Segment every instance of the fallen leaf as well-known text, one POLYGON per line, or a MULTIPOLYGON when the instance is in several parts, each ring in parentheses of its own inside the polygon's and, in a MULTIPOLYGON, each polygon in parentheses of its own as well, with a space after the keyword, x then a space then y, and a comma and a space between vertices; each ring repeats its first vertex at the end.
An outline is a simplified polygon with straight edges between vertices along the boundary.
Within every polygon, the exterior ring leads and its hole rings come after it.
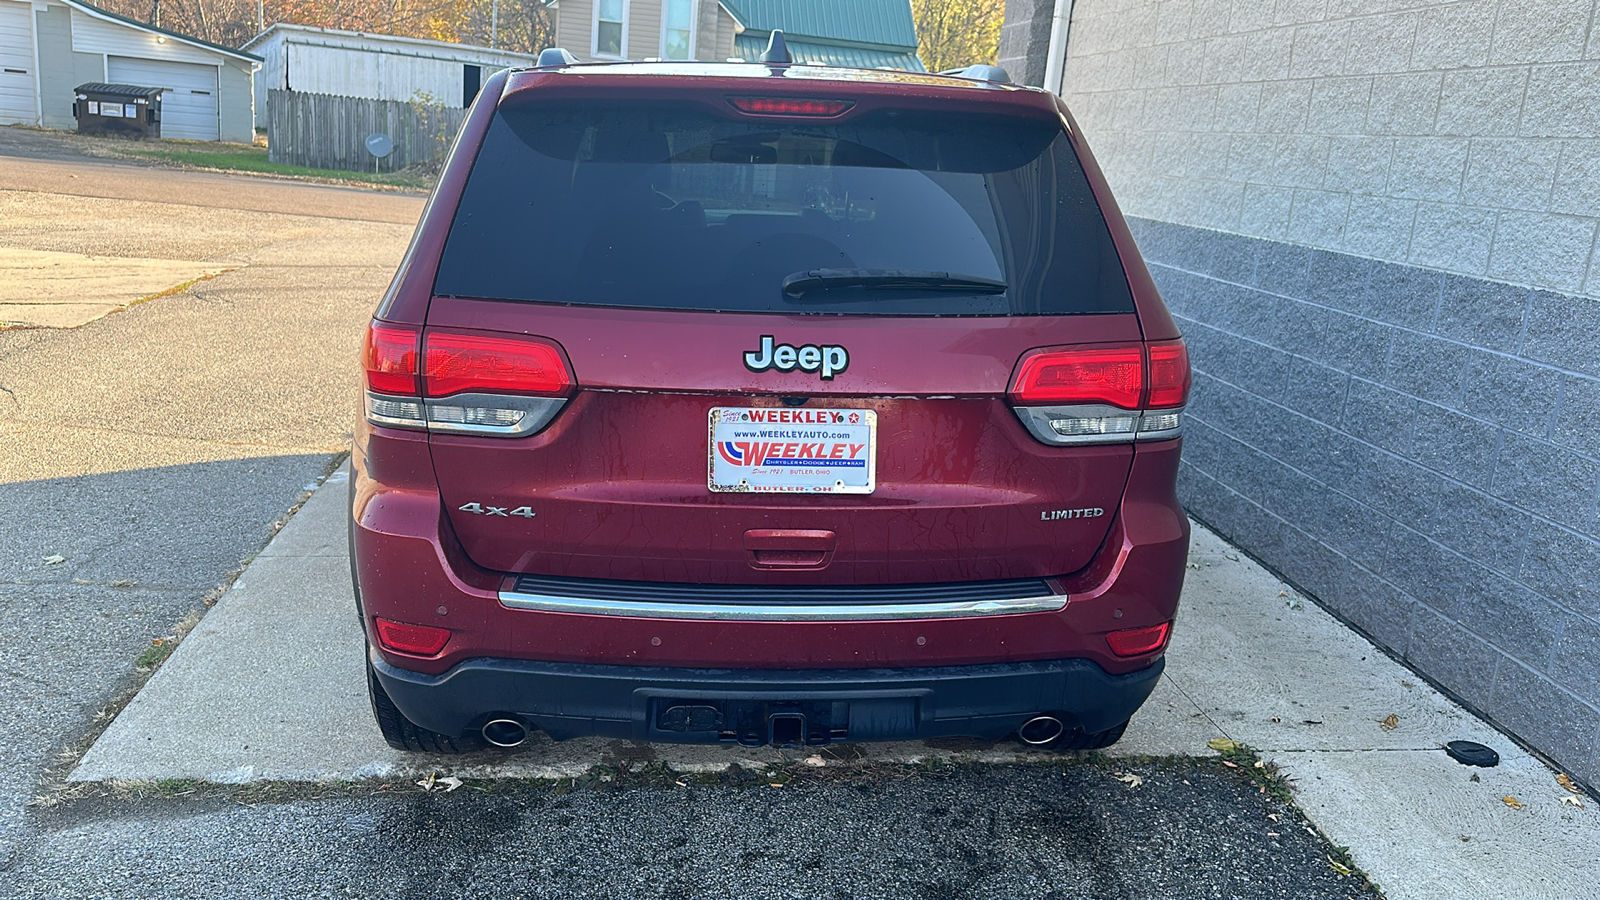
POLYGON ((1213 738, 1206 743, 1209 748, 1222 753, 1234 752, 1240 749, 1241 745, 1237 742, 1227 738, 1213 738))
POLYGON ((66 562, 66 557, 57 554, 43 557, 43 562, 48 565, 56 565, 66 562))
POLYGON ((1238 768, 1237 764, 1227 760, 1223 760, 1223 765, 1232 768, 1238 768))
POLYGON ((1131 788, 1136 788, 1142 785, 1144 781, 1141 776, 1133 773, 1115 773, 1116 780, 1126 784, 1131 788))
POLYGON ((813 767, 824 767, 828 764, 825 759, 819 755, 813 755, 803 760, 804 764, 813 767))
POLYGON ((1580 809, 1585 808, 1583 803, 1579 796, 1575 794, 1570 794, 1560 797, 1560 804, 1576 807, 1580 809))
POLYGON ((1227 559, 1231 561, 1239 561, 1240 557, 1238 555, 1230 553, 1225 553, 1224 556, 1227 559))
POLYGON ((1579 789, 1569 776, 1563 772, 1556 775, 1556 782, 1566 790, 1575 794, 1581 793, 1579 789))
POLYGON ((426 779, 416 782, 417 785, 423 789, 423 791, 428 792, 432 790, 436 779, 435 774, 431 773, 426 779))
POLYGON ((1511 795, 1507 795, 1502 798, 1502 801, 1507 807, 1518 810, 1525 808, 1526 804, 1511 795))
POLYGON ((1396 729, 1399 725, 1400 720, 1398 716, 1394 714, 1390 715, 1379 721, 1380 727, 1386 731, 1391 731, 1396 729))
POLYGON ((1259 769, 1264 769, 1266 764, 1264 760, 1257 760, 1254 764, 1254 768, 1259 769))
POLYGON ((1276 823, 1280 821, 1279 815, 1275 813, 1270 813, 1272 814, 1267 814, 1267 818, 1272 821, 1276 823))
POLYGON ((462 786, 462 782, 458 777, 452 776, 448 776, 437 780, 439 784, 445 786, 447 794, 462 786))
POLYGON ((1327 857, 1328 862, 1331 868, 1332 868, 1341 875, 1348 876, 1352 874, 1352 870, 1329 857, 1327 857))

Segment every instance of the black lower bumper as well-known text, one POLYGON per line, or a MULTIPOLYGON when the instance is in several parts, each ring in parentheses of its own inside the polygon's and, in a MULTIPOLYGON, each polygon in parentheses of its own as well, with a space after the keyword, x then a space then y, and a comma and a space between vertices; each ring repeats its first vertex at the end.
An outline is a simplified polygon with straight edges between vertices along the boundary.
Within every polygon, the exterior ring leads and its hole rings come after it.
POLYGON ((371 651, 370 658, 380 682, 399 710, 420 727, 454 737, 479 728, 488 720, 514 714, 558 740, 591 735, 660 742, 821 744, 841 740, 863 741, 965 736, 999 740, 1036 714, 1051 713, 1088 733, 1107 730, 1129 719, 1153 690, 1165 660, 1127 675, 1110 675, 1091 661, 1081 659, 949 667, 852 670, 728 670, 564 664, 489 658, 468 659, 441 676, 424 675, 393 667, 371 651))

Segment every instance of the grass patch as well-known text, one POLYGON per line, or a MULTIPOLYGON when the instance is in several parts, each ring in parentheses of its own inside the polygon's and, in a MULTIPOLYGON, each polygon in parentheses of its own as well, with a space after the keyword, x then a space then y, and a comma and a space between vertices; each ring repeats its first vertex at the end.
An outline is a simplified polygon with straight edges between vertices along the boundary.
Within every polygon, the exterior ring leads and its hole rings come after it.
POLYGON ((117 151, 129 156, 209 169, 258 173, 288 177, 359 183, 411 189, 430 189, 434 183, 431 176, 412 171, 373 173, 311 168, 271 162, 265 147, 196 142, 162 141, 136 144, 129 142, 116 146, 117 151))
POLYGON ((183 620, 176 625, 172 634, 156 638, 142 651, 135 661, 136 668, 152 670, 159 667, 171 655, 182 640, 198 623, 202 614, 201 608, 191 611, 183 620))

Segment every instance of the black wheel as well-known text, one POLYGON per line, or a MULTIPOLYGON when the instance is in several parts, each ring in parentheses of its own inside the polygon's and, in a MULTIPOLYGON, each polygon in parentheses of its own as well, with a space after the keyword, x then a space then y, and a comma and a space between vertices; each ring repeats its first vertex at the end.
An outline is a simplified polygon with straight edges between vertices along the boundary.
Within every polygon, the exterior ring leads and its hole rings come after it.
POLYGON ((1125 721, 1115 726, 1099 732, 1087 733, 1077 728, 1072 728, 1062 731, 1059 736, 1042 743, 1025 740, 1022 742, 1045 750, 1058 751, 1072 751, 1095 750, 1111 746, 1121 739, 1129 723, 1125 721))
POLYGON ((451 737, 422 728, 410 721, 393 703, 385 691, 369 663, 367 667, 369 695, 375 719, 386 742, 393 748, 404 751, 455 754, 483 749, 487 744, 479 734, 470 734, 460 737, 451 737))

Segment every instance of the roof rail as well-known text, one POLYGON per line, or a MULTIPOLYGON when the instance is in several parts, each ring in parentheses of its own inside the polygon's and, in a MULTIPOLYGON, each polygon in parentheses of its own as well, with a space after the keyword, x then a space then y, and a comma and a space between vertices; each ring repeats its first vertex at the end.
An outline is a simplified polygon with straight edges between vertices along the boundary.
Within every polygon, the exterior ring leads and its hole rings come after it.
POLYGON ((780 30, 773 30, 771 34, 768 46, 758 59, 762 63, 772 65, 793 63, 793 59, 787 47, 784 33, 780 30))
POLYGON ((537 66, 541 67, 552 66, 563 66, 576 64, 580 61, 564 48, 550 47, 541 51, 537 59, 537 66))
POLYGON ((960 68, 940 71, 940 75, 959 77, 994 83, 1012 83, 1006 70, 998 66, 983 64, 975 64, 960 68))

